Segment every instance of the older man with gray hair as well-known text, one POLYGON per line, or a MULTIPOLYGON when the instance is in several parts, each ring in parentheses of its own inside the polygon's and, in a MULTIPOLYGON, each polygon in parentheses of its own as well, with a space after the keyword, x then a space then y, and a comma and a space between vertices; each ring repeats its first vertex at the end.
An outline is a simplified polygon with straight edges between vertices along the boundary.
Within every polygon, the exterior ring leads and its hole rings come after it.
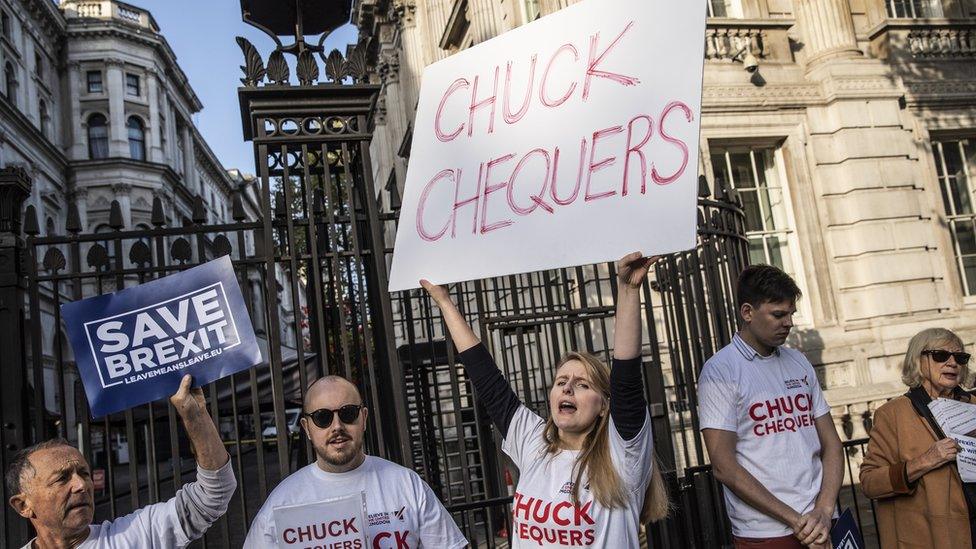
POLYGON ((6 474, 11 506, 23 517, 31 522, 38 535, 22 549, 56 549, 161 548, 184 547, 204 534, 211 524, 224 514, 237 485, 227 451, 207 410, 202 389, 190 389, 192 378, 186 375, 177 392, 169 399, 182 419, 196 454, 197 480, 184 486, 168 501, 148 506, 113 521, 92 524, 94 512, 94 489, 89 466, 82 453, 62 439, 46 441, 25 449, 18 453, 6 474))

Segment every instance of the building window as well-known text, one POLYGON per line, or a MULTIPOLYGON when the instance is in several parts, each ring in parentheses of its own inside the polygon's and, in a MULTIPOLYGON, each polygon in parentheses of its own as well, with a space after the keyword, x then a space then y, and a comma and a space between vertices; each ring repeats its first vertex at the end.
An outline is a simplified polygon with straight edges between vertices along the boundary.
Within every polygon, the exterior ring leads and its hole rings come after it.
POLYGON ((50 115, 48 111, 47 103, 43 99, 39 101, 39 115, 40 127, 41 131, 44 136, 49 137, 48 133, 49 129, 50 121, 50 115))
POLYGON ((795 277, 795 268, 790 249, 795 235, 788 203, 787 189, 783 186, 783 179, 776 162, 776 150, 771 148, 730 148, 726 150, 713 149, 711 156, 716 186, 724 184, 737 190, 741 198, 746 216, 746 230, 749 243, 750 263, 774 265, 795 277))
POLYGON ((146 155, 145 146, 145 133, 142 121, 137 116, 131 116, 127 122, 128 138, 131 158, 137 160, 145 160, 146 155))
POLYGON ((12 41, 12 27, 10 17, 6 11, 2 11, 0 14, 0 33, 2 33, 3 37, 7 39, 12 41))
POLYGON ((103 159, 108 157, 108 131, 107 120, 105 116, 101 114, 93 114, 88 118, 87 127, 89 151, 89 159, 103 159))
POLYGON ((707 12, 707 17, 728 18, 739 18, 743 17, 739 0, 706 0, 707 12))
POLYGON ((941 0, 885 0, 887 12, 889 18, 930 18, 943 17, 943 12, 941 0))
POLYGON ((42 54, 39 52, 35 52, 35 63, 34 68, 36 76, 43 81, 44 77, 44 63, 42 54))
POLYGON ((973 196, 976 173, 976 145, 970 140, 946 140, 933 142, 933 151, 935 155, 938 178, 946 214, 946 220, 952 236, 955 262, 960 275, 964 295, 976 295, 976 228, 976 212, 973 205, 973 196))
POLYGON ((103 79, 101 71, 87 71, 87 89, 89 93, 103 93, 103 79))
POLYGON ((126 73, 126 94, 134 96, 140 96, 140 80, 138 75, 130 74, 126 73))
POLYGON ((5 94, 8 100, 16 104, 16 101, 18 85, 16 70, 13 64, 9 60, 5 65, 4 71, 5 85, 5 94))

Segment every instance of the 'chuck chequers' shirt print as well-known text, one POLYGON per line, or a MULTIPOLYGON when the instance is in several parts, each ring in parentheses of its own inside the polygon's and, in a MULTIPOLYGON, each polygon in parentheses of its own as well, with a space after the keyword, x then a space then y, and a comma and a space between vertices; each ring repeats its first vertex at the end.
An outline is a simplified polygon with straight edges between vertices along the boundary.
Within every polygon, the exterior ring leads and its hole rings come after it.
POLYGON ((649 414, 642 429, 631 441, 622 440, 611 420, 608 431, 612 461, 627 490, 628 505, 624 508, 608 509, 596 501, 589 489, 587 477, 583 474, 578 505, 572 504, 573 470, 578 451, 562 451, 553 456, 546 455, 543 434, 545 421, 522 404, 513 418, 503 445, 503 450, 514 462, 520 473, 512 506, 511 548, 516 549, 568 547, 637 547, 640 513, 653 462, 651 458, 653 443, 649 414))
MULTIPOLYGON (((707 362, 701 373, 698 386, 701 428, 731 431, 737 433, 736 460, 776 497, 801 514, 812 510, 820 490, 822 481, 821 446, 815 424, 816 419, 830 412, 812 366, 799 351, 780 346, 769 357, 763 357, 736 334, 732 343, 722 349, 707 362)), ((775 537, 793 534, 791 528, 753 508, 727 489, 724 493, 734 535, 741 537, 775 537)))

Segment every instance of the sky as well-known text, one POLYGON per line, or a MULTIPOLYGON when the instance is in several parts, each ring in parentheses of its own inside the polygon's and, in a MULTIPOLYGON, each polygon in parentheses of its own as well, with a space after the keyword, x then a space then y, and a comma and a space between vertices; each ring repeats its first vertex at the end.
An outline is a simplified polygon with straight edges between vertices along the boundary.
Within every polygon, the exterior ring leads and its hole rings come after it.
MULTIPOLYGON (((274 44, 270 37, 242 21, 239 0, 127 0, 127 2, 150 11, 177 57, 177 61, 204 107, 194 118, 195 124, 226 169, 237 168, 246 173, 255 173, 252 144, 243 140, 237 91, 243 74, 239 67, 244 63, 244 57, 235 40, 235 36, 244 36, 257 48, 266 63, 274 44)), ((357 42, 357 30, 351 23, 335 31, 325 42, 326 53, 337 47, 344 53, 346 44, 357 42)), ((293 62, 291 62, 292 83, 296 82, 293 62)), ((283 37, 282 41, 286 44, 290 41, 283 37)))

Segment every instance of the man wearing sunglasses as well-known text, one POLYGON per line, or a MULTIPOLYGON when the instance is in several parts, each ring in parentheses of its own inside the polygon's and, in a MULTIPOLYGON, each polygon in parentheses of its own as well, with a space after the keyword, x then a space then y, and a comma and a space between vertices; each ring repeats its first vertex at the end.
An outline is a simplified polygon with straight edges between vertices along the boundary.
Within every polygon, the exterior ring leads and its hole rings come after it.
POLYGON ((279 542, 274 517, 274 509, 305 504, 311 504, 338 497, 365 492, 368 521, 367 533, 372 547, 404 549, 427 548, 450 549, 468 546, 467 542, 449 514, 429 487, 414 471, 380 458, 366 455, 363 448, 368 412, 355 385, 340 376, 328 376, 315 381, 306 392, 301 424, 316 453, 316 461, 287 477, 273 490, 253 521, 244 544, 245 549, 272 548, 279 542))

